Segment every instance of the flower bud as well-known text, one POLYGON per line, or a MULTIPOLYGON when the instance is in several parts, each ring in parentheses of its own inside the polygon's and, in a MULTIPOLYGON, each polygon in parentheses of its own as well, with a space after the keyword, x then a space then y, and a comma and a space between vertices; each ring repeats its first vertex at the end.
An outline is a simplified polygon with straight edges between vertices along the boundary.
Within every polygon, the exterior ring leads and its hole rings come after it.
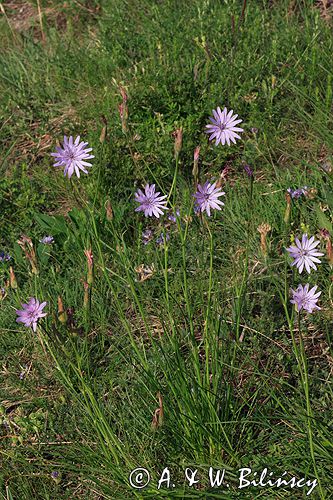
POLYGON ((286 193, 285 198, 287 203, 285 212, 284 217, 284 221, 287 225, 288 224, 290 220, 291 206, 291 197, 289 193, 286 193))
POLYGON ((58 296, 57 300, 58 306, 58 319, 61 323, 65 324, 67 321, 67 315, 65 311, 64 312, 64 308, 61 296, 58 296))
POLYGON ((22 235, 21 239, 17 241, 17 242, 22 249, 25 255, 31 266, 32 273, 37 274, 38 274, 37 263, 36 255, 32 241, 28 236, 22 235))
POLYGON ((87 282, 90 286, 93 282, 93 256, 91 248, 84 250, 87 260, 88 272, 87 278, 87 282))
POLYGON ((259 225, 257 229, 260 234, 261 240, 260 247, 261 245, 261 250, 264 256, 268 255, 267 254, 267 241, 266 236, 267 238, 267 233, 271 230, 271 226, 267 223, 261 223, 263 224, 259 225))
POLYGON ((17 283, 14 271, 12 267, 10 266, 9 270, 10 272, 10 286, 12 289, 16 289, 17 287, 17 283))
POLYGON ((105 206, 106 212, 106 217, 108 221, 111 221, 113 218, 113 211, 110 200, 108 199, 106 202, 105 206))
POLYGON ((199 181, 199 160, 200 150, 200 146, 197 146, 194 151, 194 159, 192 173, 194 180, 195 185, 197 185, 199 181))
POLYGON ((183 131, 182 127, 179 128, 173 132, 173 136, 175 139, 174 147, 175 157, 177 159, 181 150, 182 146, 182 139, 183 131))

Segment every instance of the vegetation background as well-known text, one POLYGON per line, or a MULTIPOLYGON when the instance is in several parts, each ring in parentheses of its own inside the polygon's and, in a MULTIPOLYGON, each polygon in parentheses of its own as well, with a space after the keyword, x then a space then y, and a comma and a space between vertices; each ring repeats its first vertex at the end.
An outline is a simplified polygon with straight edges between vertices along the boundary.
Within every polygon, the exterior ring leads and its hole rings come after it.
POLYGON ((322 290, 319 312, 297 318, 289 302, 289 289, 305 279, 294 272, 283 248, 304 231, 319 237, 322 228, 332 233, 332 76, 332 2, 303 0, 250 1, 230 0, 106 0, 28 1, 1 1, 0 102, 1 106, 0 207, 0 250, 12 255, 10 262, 0 262, 0 466, 1 496, 6 499, 235 498, 306 498, 306 489, 268 488, 238 489, 237 469, 248 466, 257 471, 267 467, 277 477, 283 473, 320 480, 311 497, 330 498, 333 481, 332 458, 332 274, 327 257, 308 279, 322 290), (168 195, 175 171, 174 131, 183 128, 176 189, 170 203, 181 212, 175 224, 166 218, 152 221, 135 212, 134 192, 147 182, 154 182, 168 195), (64 135, 80 135, 95 151, 90 175, 69 181, 54 165, 50 154, 64 135), (193 214, 193 151, 200 145, 200 180, 218 180, 223 183, 225 208, 208 219, 193 214), (209 144, 204 129, 213 108, 226 105, 244 120, 242 140, 230 148, 209 144), (16 323, 15 309, 32 296, 48 301, 48 316, 41 321, 38 336, 16 323), (132 489, 128 482, 129 472, 137 466, 147 467, 153 480, 143 491, 132 489), (229 487, 211 488, 207 481, 208 466, 227 469, 229 487), (36 273, 18 242, 23 233, 31 239, 36 257, 36 273), (170 467, 175 488, 156 489, 163 467, 170 467), (289 215, 285 190, 308 186, 309 194, 291 202, 289 215), (199 470, 200 483, 189 490, 183 471, 188 466, 199 470), (94 256, 94 281, 87 286, 87 261, 84 251, 91 249, 94 256), (119 111, 123 91, 127 94, 128 120, 122 123, 119 111), (264 223, 270 226, 264 247, 257 228, 264 223), (142 242, 142 231, 150 229, 155 236, 146 246, 142 242), (49 247, 38 242, 47 234, 56 240, 49 247), (243 170, 246 163, 255 171, 252 181, 243 170), (168 245, 155 242, 169 233, 168 245))

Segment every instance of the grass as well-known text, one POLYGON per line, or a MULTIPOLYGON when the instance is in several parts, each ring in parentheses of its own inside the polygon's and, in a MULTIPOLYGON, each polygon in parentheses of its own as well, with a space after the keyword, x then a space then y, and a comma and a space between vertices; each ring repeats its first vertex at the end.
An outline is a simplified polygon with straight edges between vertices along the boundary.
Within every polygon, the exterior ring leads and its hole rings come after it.
POLYGON ((278 478, 286 470, 290 477, 318 479, 312 498, 329 498, 332 481, 332 272, 326 255, 311 276, 295 272, 283 248, 303 232, 319 237, 321 229, 332 231, 332 22, 329 9, 305 0, 271 2, 155 1, 69 1, 65 4, 49 1, 2 4, 0 71, 1 110, 0 205, 1 248, 13 258, 0 264, 0 332, 1 386, 0 431, 1 493, 4 499, 105 498, 305 498, 309 488, 239 487, 239 469, 246 466, 259 473, 266 467, 278 478), (89 175, 68 180, 52 164, 51 152, 64 135, 79 135, 93 147, 95 158, 89 175), (195 217, 193 210, 193 151, 200 144, 200 182, 222 179, 225 207, 211 217, 195 217), (244 121, 242 139, 231 147, 214 147, 203 132, 212 109, 219 105, 234 109, 244 121), (170 194, 170 207, 181 210, 176 222, 147 219, 135 211, 134 192, 147 182, 155 182, 163 194, 170 194), (48 316, 39 322, 38 335, 16 323, 15 309, 32 296, 47 301, 48 316), (321 290, 320 312, 297 315, 290 302, 290 288, 308 282, 321 290), (143 491, 129 486, 129 473, 137 467, 147 468, 152 480, 143 491), (17 241, 24 234, 31 238, 36 256, 36 274, 17 241), (293 201, 286 219, 286 189, 308 186, 308 195, 293 201), (226 469, 226 481, 217 489, 208 482, 209 467, 226 469), (122 88, 128 96, 128 119, 125 127, 119 116, 122 88), (84 251, 92 248, 95 272, 87 290, 88 268, 84 251), (182 149, 175 161, 173 131, 183 127, 182 149), (184 472, 187 467, 198 471, 199 482, 190 488, 184 472), (265 252, 257 228, 269 223, 265 252), (142 231, 150 228, 155 236, 146 246, 142 242, 142 231), (171 472, 171 481, 157 485, 166 466, 171 472), (55 242, 49 247, 38 242, 45 235, 53 235, 55 242), (253 183, 242 169, 247 162, 254 170, 253 183), (156 245, 157 237, 170 233, 168 244, 156 245), (10 276, 10 265, 15 273, 17 287, 10 276))

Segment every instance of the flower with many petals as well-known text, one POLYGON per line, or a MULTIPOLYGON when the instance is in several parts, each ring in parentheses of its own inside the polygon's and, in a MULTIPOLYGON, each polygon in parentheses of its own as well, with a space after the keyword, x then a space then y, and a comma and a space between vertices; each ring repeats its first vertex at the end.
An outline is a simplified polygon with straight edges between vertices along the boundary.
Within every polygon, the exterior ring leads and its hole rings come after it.
POLYGON ((193 195, 196 200, 195 204, 198 211, 202 212, 206 211, 207 215, 210 216, 211 214, 211 209, 221 210, 221 208, 224 204, 221 200, 217 199, 221 196, 225 194, 220 187, 216 187, 216 181, 212 185, 207 181, 203 186, 198 184, 197 188, 197 192, 193 195))
POLYGON ((315 241, 314 235, 309 239, 306 234, 303 234, 301 242, 297 237, 295 240, 296 246, 292 246, 286 249, 294 260, 291 265, 294 266, 295 264, 298 269, 300 274, 303 272, 304 266, 309 275, 312 267, 315 270, 317 270, 315 263, 322 263, 317 257, 324 255, 323 253, 317 251, 316 247, 319 245, 320 241, 315 241))
POLYGON ((79 179, 80 177, 80 171, 89 174, 85 167, 90 167, 93 165, 85 160, 89 160, 95 157, 90 154, 93 148, 87 148, 88 142, 80 141, 80 135, 74 140, 71 135, 68 139, 65 135, 64 138, 63 147, 56 147, 56 152, 51 154, 57 160, 54 166, 60 166, 64 167, 64 176, 68 176, 69 179, 73 175, 74 171, 79 179))
POLYGON ((290 303, 295 304, 298 313, 303 309, 311 313, 315 310, 319 310, 321 309, 317 304, 318 299, 321 294, 321 291, 316 293, 317 286, 315 286, 309 290, 309 284, 304 285, 306 286, 299 285, 297 289, 292 291, 293 296, 290 303))
POLYGON ((213 110, 213 117, 210 117, 211 124, 206 125, 207 130, 206 131, 207 134, 211 134, 209 140, 216 140, 215 144, 216 146, 221 142, 223 146, 226 142, 230 147, 230 141, 236 144, 236 139, 241 138, 237 132, 243 132, 242 128, 235 126, 243 121, 239 119, 237 120, 238 115, 233 115, 233 110, 228 112, 226 106, 222 112, 219 106, 217 110, 213 110))
POLYGON ((43 313, 43 310, 47 303, 48 302, 44 302, 40 303, 36 298, 30 298, 29 304, 22 304, 22 310, 15 310, 18 317, 15 321, 23 323, 27 327, 32 327, 34 332, 36 332, 38 319, 46 316, 47 313, 43 313))
POLYGON ((167 202, 165 201, 166 195, 160 196, 160 192, 155 192, 155 184, 150 185, 146 184, 144 192, 139 189, 135 194, 135 199, 140 205, 134 210, 138 212, 143 211, 146 217, 150 217, 154 215, 158 219, 162 213, 163 215, 163 210, 167 210, 166 206, 165 206, 167 202))

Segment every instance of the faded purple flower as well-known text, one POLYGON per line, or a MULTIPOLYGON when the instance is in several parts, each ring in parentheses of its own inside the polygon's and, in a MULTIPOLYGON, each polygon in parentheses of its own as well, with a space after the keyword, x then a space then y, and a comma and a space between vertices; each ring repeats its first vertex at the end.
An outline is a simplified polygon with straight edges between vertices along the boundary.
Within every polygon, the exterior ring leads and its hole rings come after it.
POLYGON ((47 303, 48 302, 44 302, 40 303, 36 298, 30 298, 29 304, 22 304, 22 310, 16 310, 18 317, 15 321, 23 323, 27 327, 32 327, 34 332, 36 331, 37 327, 37 322, 39 318, 45 317, 47 313, 42 312, 47 303))
POLYGON ((45 245, 50 245, 54 242, 54 238, 51 236, 47 236, 43 237, 40 241, 39 239, 39 242, 45 245))
POLYGON ((196 204, 194 204, 194 207, 193 207, 195 215, 199 215, 201 212, 201 211, 200 207, 196 204))
POLYGON ((226 193, 221 190, 221 188, 217 188, 215 181, 212 185, 207 181, 203 186, 198 184, 197 188, 197 192, 193 195, 196 199, 196 205, 201 212, 207 211, 206 212, 209 217, 211 215, 210 211, 213 209, 221 210, 221 206, 225 204, 220 200, 218 198, 226 193))
POLYGON ((254 127, 253 126, 250 130, 255 136, 258 132, 259 131, 258 128, 254 127))
POLYGON ((301 197, 303 194, 304 196, 306 195, 308 191, 308 187, 306 186, 302 187, 304 188, 298 188, 295 190, 288 188, 287 191, 289 193, 293 199, 297 199, 301 197))
POLYGON ((297 312, 299 312, 303 309, 311 313, 315 310, 319 310, 321 309, 317 304, 318 299, 322 292, 316 292, 318 286, 315 286, 309 290, 309 284, 304 285, 306 286, 299 285, 297 289, 292 291, 293 296, 290 302, 296 305, 297 312))
POLYGON ((63 148, 56 146, 56 152, 50 155, 55 157, 57 161, 53 166, 60 166, 64 167, 64 175, 69 177, 70 179, 75 170, 75 172, 78 178, 80 178, 80 170, 87 174, 89 174, 85 167, 90 167, 93 165, 85 160, 94 158, 94 155, 89 154, 92 150, 92 148, 85 148, 89 144, 86 142, 80 141, 80 135, 74 140, 72 136, 68 137, 64 136, 63 148))
POLYGON ((320 242, 319 240, 315 241, 314 235, 308 240, 307 234, 303 234, 301 242, 297 237, 295 240, 296 246, 292 246, 286 249, 294 260, 291 265, 294 266, 295 264, 298 269, 300 274, 303 272, 304 267, 309 274, 312 268, 315 270, 317 270, 315 263, 322 263, 317 257, 325 255, 322 253, 317 251, 316 248, 320 242))
POLYGON ((243 132, 242 128, 235 126, 243 121, 235 118, 239 115, 233 115, 233 109, 228 113, 226 106, 222 112, 219 106, 217 110, 213 110, 213 117, 209 118, 212 123, 205 126, 209 130, 205 130, 207 134, 211 134, 208 140, 216 139, 215 145, 217 146, 221 142, 223 146, 226 142, 230 147, 230 141, 236 143, 235 139, 240 137, 236 132, 243 132))
POLYGON ((174 213, 169 215, 168 217, 168 221, 169 220, 172 222, 176 223, 177 219, 180 215, 180 211, 177 209, 174 213))
POLYGON ((3 251, 1 251, 0 254, 0 262, 3 262, 11 260, 11 256, 3 251))
POLYGON ((166 242, 170 240, 170 236, 169 233, 166 233, 164 236, 164 233, 160 233, 162 234, 156 239, 156 244, 158 245, 162 245, 166 242))
POLYGON ((160 196, 160 192, 155 192, 155 184, 150 185, 146 184, 145 188, 145 192, 139 189, 135 194, 135 200, 141 205, 134 210, 138 212, 143 211, 146 217, 150 217, 154 215, 158 219, 162 213, 163 215, 163 210, 167 210, 166 206, 165 206, 167 202, 165 201, 166 195, 160 196))
POLYGON ((249 165, 247 164, 244 165, 244 170, 248 176, 249 177, 251 178, 253 175, 253 171, 249 165))
POLYGON ((152 240, 153 236, 153 231, 150 229, 148 229, 142 232, 142 241, 144 245, 146 245, 152 240))

